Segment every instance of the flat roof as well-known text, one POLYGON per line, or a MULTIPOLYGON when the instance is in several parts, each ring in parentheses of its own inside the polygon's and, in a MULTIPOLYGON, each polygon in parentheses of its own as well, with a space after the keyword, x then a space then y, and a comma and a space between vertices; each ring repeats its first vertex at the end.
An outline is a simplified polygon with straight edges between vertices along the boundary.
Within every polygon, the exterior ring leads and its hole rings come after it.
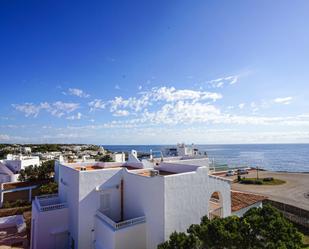
POLYGON ((81 165, 79 166, 74 166, 74 170, 75 169, 79 171, 86 171, 99 170, 106 169, 121 168, 125 168, 129 170, 135 170, 140 169, 129 165, 121 165, 123 166, 117 165, 106 165, 102 166, 98 165, 84 165, 86 166, 81 165))
POLYGON ((172 175, 177 174, 177 173, 161 170, 156 170, 150 169, 148 170, 144 170, 140 172, 135 173, 142 176, 146 176, 149 177, 151 176, 151 172, 153 171, 157 171, 159 173, 157 174, 161 176, 172 175))

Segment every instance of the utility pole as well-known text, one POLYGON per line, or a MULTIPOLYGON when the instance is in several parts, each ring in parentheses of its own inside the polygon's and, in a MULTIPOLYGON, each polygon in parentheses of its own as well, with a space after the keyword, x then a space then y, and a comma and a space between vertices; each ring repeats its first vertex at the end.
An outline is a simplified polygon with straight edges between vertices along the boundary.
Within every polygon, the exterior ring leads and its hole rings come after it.
POLYGON ((256 167, 257 176, 257 180, 259 180, 259 166, 256 167))

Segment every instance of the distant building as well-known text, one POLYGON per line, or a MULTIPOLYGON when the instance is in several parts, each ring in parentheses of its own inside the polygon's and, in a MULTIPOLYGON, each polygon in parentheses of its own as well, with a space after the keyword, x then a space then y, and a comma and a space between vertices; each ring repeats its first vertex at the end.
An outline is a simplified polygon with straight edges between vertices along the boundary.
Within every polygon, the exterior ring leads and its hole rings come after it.
POLYGON ((31 165, 35 166, 39 166, 40 164, 40 160, 38 156, 28 156, 16 155, 8 154, 6 159, 2 161, 9 169, 15 173, 17 173, 22 169, 26 169, 24 168, 31 165))
POLYGON ((121 152, 123 153, 113 153, 111 156, 113 161, 115 162, 119 162, 124 163, 125 161, 125 153, 121 152))
POLYGON ((24 154, 26 154, 30 155, 31 153, 31 147, 22 147, 22 150, 24 154))

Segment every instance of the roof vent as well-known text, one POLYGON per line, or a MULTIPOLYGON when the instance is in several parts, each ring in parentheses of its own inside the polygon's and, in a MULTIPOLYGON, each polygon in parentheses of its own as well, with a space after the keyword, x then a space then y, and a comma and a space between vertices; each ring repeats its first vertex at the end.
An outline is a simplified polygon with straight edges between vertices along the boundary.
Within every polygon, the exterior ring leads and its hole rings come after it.
POLYGON ((150 170, 150 175, 151 177, 158 176, 159 175, 159 171, 157 170, 150 170))

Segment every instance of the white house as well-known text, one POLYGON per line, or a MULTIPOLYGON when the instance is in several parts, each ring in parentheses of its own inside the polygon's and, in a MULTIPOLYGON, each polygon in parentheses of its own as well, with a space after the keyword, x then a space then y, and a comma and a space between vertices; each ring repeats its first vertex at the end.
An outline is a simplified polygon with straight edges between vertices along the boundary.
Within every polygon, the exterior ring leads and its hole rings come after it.
POLYGON ((123 152, 121 153, 113 153, 112 156, 112 160, 115 162, 125 162, 125 153, 123 152))
POLYGON ((39 166, 40 164, 40 160, 38 156, 28 156, 16 155, 8 154, 6 159, 2 161, 9 169, 15 173, 19 172, 22 169, 26 169, 24 168, 31 165, 35 166, 39 166))
POLYGON ((38 197, 32 203, 31 249, 71 248, 78 249, 156 249, 157 245, 167 240, 173 231, 185 231, 192 224, 199 223, 204 214, 210 217, 219 216, 225 217, 231 215, 231 193, 230 181, 219 177, 208 175, 208 166, 180 164, 173 162, 157 162, 145 161, 141 162, 136 158, 136 153, 132 153, 129 157, 129 161, 125 163, 88 163, 84 162, 78 163, 67 163, 59 162, 55 164, 59 186, 59 191, 57 195, 38 197))

